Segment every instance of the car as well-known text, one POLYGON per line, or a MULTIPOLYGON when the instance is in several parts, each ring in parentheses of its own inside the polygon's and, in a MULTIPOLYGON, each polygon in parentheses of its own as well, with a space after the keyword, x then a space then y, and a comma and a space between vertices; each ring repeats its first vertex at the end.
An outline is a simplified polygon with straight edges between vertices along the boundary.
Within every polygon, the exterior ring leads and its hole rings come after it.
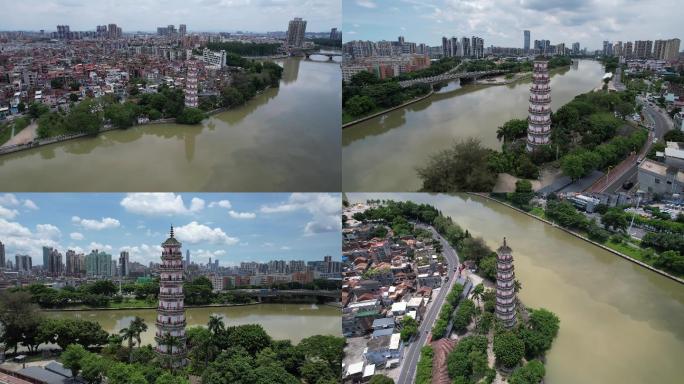
POLYGON ((634 185, 634 182, 630 181, 627 181, 622 184, 622 188, 626 190, 630 190, 634 185))

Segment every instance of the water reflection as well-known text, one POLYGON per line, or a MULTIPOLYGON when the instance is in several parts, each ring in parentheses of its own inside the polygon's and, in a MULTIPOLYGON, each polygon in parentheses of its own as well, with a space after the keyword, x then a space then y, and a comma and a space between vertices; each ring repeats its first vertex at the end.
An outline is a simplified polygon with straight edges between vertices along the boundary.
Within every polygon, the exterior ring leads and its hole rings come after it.
POLYGON ((6 190, 59 191, 262 191, 340 191, 340 101, 341 74, 339 65, 289 58, 282 61, 284 78, 279 87, 268 89, 242 106, 210 117, 200 125, 152 124, 56 144, 0 157, 0 177, 6 190))
MULTIPOLYGON (((455 140, 471 137, 478 137, 485 146, 496 149, 500 148, 500 143, 496 138, 496 128, 509 119, 527 117, 530 78, 524 78, 507 85, 494 86, 466 84, 458 87, 455 82, 428 98, 345 129, 342 134, 343 154, 343 190, 348 191, 414 191, 420 189, 420 181, 417 177, 415 168, 424 164, 431 154, 447 148, 455 140)), ((552 93, 552 109, 557 109, 577 95, 591 90, 599 83, 603 73, 602 65, 595 61, 583 60, 575 66, 552 71, 551 83, 552 93)))

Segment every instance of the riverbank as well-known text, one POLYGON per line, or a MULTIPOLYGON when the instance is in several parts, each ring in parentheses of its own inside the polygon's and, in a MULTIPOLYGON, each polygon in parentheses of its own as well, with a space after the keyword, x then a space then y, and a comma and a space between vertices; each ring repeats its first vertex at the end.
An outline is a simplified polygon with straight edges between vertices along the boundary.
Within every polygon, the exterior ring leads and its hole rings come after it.
POLYGON ((376 117, 381 116, 386 113, 399 109, 420 101, 426 99, 434 94, 434 90, 431 90, 428 94, 414 99, 397 106, 390 108, 377 112, 371 114, 349 122, 342 125, 342 129, 349 127, 362 122, 376 117))
POLYGON ((487 194, 481 193, 468 192, 467 194, 477 196, 498 203, 514 210, 559 229, 569 234, 594 245, 604 250, 621 257, 651 271, 659 274, 681 284, 684 284, 684 279, 680 278, 658 269, 650 265, 625 254, 590 239, 572 230, 565 228, 546 219, 525 211, 503 201, 493 198, 487 194))
MULTIPOLYGON (((130 127, 120 128, 109 125, 102 128, 96 134, 82 133, 78 133, 70 135, 63 135, 39 139, 34 139, 17 144, 0 146, 0 156, 54 144, 87 137, 96 137, 103 133, 116 130, 125 130, 145 125, 166 124, 182 124, 177 122, 175 118, 167 118, 149 121, 143 124, 135 124, 130 127)), ((230 110, 236 106, 235 105, 228 107, 223 107, 204 112, 206 116, 202 121, 196 124, 184 124, 187 125, 199 125, 211 116, 230 110)), ((254 98, 244 101, 247 102, 255 98, 271 88, 270 85, 260 91, 257 91, 254 98)), ((33 122, 36 126, 32 133, 37 129, 37 123, 33 122)))

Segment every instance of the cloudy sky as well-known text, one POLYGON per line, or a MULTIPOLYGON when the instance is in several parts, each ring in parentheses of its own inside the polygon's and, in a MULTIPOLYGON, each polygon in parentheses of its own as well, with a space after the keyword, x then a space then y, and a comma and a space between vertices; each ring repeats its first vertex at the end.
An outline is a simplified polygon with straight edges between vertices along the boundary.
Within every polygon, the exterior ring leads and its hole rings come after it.
POLYGON ((469 36, 476 35, 484 38, 486 46, 523 47, 523 29, 531 30, 531 39, 549 39, 553 45, 564 41, 568 47, 572 42, 580 42, 581 46, 596 49, 601 48, 603 40, 618 41, 651 40, 676 37, 684 40, 684 5, 681 0, 440 0, 343 0, 343 27, 345 41, 358 39, 369 40, 394 40, 400 35, 404 35, 407 41, 440 46, 442 36, 469 36))
POLYGON ((341 23, 341 10, 340 0, 95 0, 0 0, 0 8, 4 10, 0 30, 38 30, 55 31, 58 24, 69 24, 72 30, 95 30, 96 25, 115 23, 125 31, 156 31, 156 26, 186 24, 189 32, 196 31, 234 31, 238 30, 259 32, 287 30, 288 21, 295 17, 301 17, 308 21, 306 30, 311 32, 328 31, 333 27, 339 27, 341 23))
POLYGON ((121 250, 129 250, 132 260, 146 264, 160 259, 160 244, 167 238, 170 225, 174 225, 176 236, 183 244, 183 252, 190 248, 192 260, 206 263, 210 257, 219 259, 220 265, 227 266, 244 261, 265 261, 277 259, 321 260, 326 255, 340 258, 341 230, 341 194, 264 194, 258 193, 236 194, 81 194, 0 194, 0 241, 5 244, 7 258, 13 260, 16 253, 31 255, 34 265, 42 264, 42 246, 54 246, 64 255, 69 248, 85 254, 96 248, 117 256, 121 250))

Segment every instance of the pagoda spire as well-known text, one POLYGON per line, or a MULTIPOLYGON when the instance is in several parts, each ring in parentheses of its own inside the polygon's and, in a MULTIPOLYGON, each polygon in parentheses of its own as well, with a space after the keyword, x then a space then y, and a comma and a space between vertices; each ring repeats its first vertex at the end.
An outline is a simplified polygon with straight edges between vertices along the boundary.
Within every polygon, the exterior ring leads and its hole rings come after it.
POLYGON ((548 61, 543 57, 538 57, 533 64, 533 73, 532 84, 530 88, 528 126, 526 144, 526 150, 531 153, 542 146, 550 144, 551 124, 551 108, 550 110, 551 98, 550 77, 548 71, 548 61))

